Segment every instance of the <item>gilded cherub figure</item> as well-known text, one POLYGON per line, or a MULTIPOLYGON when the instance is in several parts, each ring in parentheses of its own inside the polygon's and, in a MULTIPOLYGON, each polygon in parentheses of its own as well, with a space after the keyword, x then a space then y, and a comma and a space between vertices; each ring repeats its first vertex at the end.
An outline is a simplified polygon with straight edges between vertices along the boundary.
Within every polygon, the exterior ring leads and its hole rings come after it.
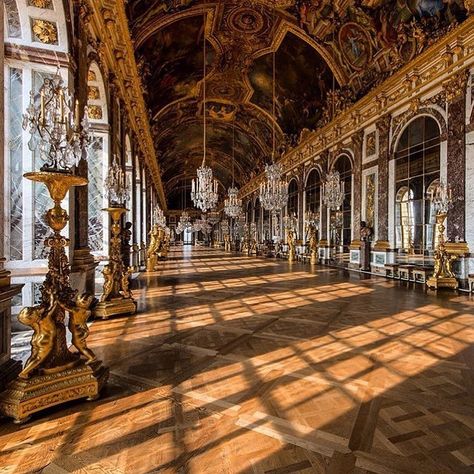
POLYGON ((113 271, 110 265, 106 265, 103 270, 104 280, 103 293, 100 299, 101 302, 103 302, 107 300, 107 299, 112 293, 114 285, 113 271))
POLYGON ((51 298, 49 307, 41 305, 23 308, 19 314, 18 319, 20 322, 32 328, 34 332, 31 341, 31 354, 19 376, 21 378, 28 379, 32 371, 36 369, 47 359, 55 345, 57 330, 56 323, 53 316, 58 304, 56 298, 51 298))
POLYGON ((92 295, 85 293, 76 297, 75 306, 70 306, 60 303, 60 306, 65 310, 69 312, 69 320, 68 327, 72 335, 72 344, 76 347, 80 354, 84 355, 87 360, 86 364, 89 364, 97 360, 95 354, 87 346, 86 340, 89 334, 89 329, 87 325, 87 321, 91 315, 90 307, 93 299, 92 295))
POLYGON ((132 294, 129 288, 130 282, 129 277, 130 279, 131 270, 130 268, 128 269, 122 273, 121 280, 121 293, 124 298, 131 298, 132 294))

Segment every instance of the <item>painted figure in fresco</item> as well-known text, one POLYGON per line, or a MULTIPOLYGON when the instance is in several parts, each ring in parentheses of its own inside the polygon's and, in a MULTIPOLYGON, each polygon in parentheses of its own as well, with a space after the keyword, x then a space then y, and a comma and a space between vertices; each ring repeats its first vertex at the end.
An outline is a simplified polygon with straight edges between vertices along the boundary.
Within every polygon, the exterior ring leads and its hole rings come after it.
POLYGON ((51 353, 56 341, 57 330, 56 323, 53 317, 58 305, 58 301, 55 297, 51 297, 51 302, 49 306, 41 305, 23 308, 19 314, 18 319, 21 323, 31 327, 34 332, 31 341, 31 354, 19 376, 21 378, 25 379, 29 378, 31 372, 38 368, 48 357, 51 353))
POLYGON ((90 309, 93 299, 92 295, 85 293, 76 297, 75 306, 69 306, 65 304, 59 304, 63 309, 69 312, 69 320, 68 327, 72 335, 72 343, 77 349, 87 360, 86 364, 89 364, 97 360, 95 354, 87 346, 86 340, 89 334, 89 329, 87 325, 87 322, 92 313, 90 309))

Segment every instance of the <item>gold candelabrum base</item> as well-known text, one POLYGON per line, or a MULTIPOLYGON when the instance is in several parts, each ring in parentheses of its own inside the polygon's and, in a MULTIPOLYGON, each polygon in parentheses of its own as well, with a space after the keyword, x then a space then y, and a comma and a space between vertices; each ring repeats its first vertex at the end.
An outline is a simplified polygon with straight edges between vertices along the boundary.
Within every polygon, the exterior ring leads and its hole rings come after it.
POLYGON ((45 184, 54 203, 54 207, 46 212, 45 219, 53 233, 46 238, 45 245, 50 248, 48 259, 48 270, 41 289, 41 302, 36 306, 23 308, 18 315, 19 321, 33 329, 31 341, 31 355, 17 378, 7 386, 6 390, 0 395, 0 413, 13 418, 16 423, 24 422, 34 413, 65 402, 82 398, 96 399, 108 378, 108 371, 87 346, 86 340, 89 333, 87 322, 91 314, 90 308, 94 295, 83 294, 77 295, 70 285, 70 266, 65 250, 70 241, 60 234, 70 219, 66 211, 60 207, 70 187, 87 185, 87 179, 66 173, 48 172, 27 172, 24 177, 33 181, 45 184), (65 312, 69 313, 68 329, 72 336, 72 343, 76 350, 71 352, 66 343, 65 312))
POLYGON ((433 275, 427 280, 426 284, 429 288, 436 289, 441 288, 458 289, 458 282, 452 269, 452 263, 459 257, 448 252, 444 235, 445 228, 444 224, 448 213, 438 213, 436 216, 436 220, 438 231, 438 243, 434 255, 434 260, 435 262, 433 275))
POLYGON ((136 313, 136 303, 129 288, 131 268, 125 268, 121 252, 121 226, 120 222, 121 216, 128 210, 123 207, 110 207, 102 210, 108 213, 112 220, 112 236, 109 249, 109 263, 105 266, 103 271, 104 279, 103 292, 99 302, 95 309, 94 314, 96 318, 107 319, 113 316, 122 315, 131 315, 136 313))
POLYGON ((295 261, 296 257, 296 235, 294 230, 290 228, 287 232, 288 255, 288 261, 289 263, 293 263, 295 261))

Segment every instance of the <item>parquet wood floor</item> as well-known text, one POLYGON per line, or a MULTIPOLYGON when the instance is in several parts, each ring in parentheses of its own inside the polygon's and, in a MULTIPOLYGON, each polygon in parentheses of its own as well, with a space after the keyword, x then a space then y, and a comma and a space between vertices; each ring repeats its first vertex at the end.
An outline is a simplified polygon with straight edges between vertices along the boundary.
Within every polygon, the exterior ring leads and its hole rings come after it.
POLYGON ((20 428, 4 420, 0 426, 0 473, 42 472, 47 473, 259 473, 272 474, 297 473, 474 473, 474 299, 452 293, 438 295, 404 287, 401 283, 360 276, 321 266, 312 271, 306 266, 279 261, 230 256, 217 250, 175 251, 159 272, 141 276, 134 293, 140 304, 140 313, 133 317, 94 322, 91 328, 90 345, 111 369, 111 380, 101 400, 73 404, 39 415, 20 428))

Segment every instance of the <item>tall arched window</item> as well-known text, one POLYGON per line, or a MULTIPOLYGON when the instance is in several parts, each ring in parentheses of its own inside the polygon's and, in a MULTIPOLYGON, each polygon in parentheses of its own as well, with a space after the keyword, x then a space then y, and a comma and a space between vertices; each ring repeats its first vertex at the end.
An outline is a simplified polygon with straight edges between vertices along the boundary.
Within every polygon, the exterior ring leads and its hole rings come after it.
POLYGON ((341 243, 347 251, 347 249, 351 242, 352 211, 352 163, 348 155, 342 154, 337 159, 334 165, 334 169, 339 172, 341 181, 344 182, 344 191, 345 195, 339 219, 341 224, 337 226, 341 229, 341 238, 342 236, 341 243))
POLYGON ((395 194, 396 198, 395 223, 396 246, 404 253, 413 254, 423 254, 427 251, 433 250, 435 243, 435 225, 434 214, 428 194, 429 190, 440 179, 440 129, 437 123, 433 118, 426 116, 421 116, 412 121, 403 132, 398 143, 395 154, 395 194))
POLYGON ((305 190, 305 207, 306 212, 311 212, 318 213, 320 209, 321 189, 321 179, 319 171, 317 169, 313 169, 309 174, 307 178, 305 190))
POLYGON ((253 223, 252 208, 252 203, 250 200, 247 205, 247 224, 251 225, 250 224, 252 221, 253 223))
POLYGON ((142 204, 141 173, 141 168, 139 159, 137 154, 135 158, 135 193, 136 215, 136 226, 135 230, 136 244, 140 245, 143 241, 142 230, 142 204))
POLYGON ((289 184, 288 191, 288 202, 287 207, 288 215, 298 217, 298 183, 296 179, 292 179, 289 184))
POLYGON ((133 222, 133 215, 134 197, 132 193, 133 171, 133 167, 132 152, 130 140, 128 134, 125 139, 125 174, 126 182, 130 191, 130 199, 126 206, 128 210, 126 216, 126 221, 133 222))
POLYGON ((262 208, 261 205, 260 200, 258 197, 255 202, 254 217, 254 221, 256 225, 257 233, 257 241, 260 241, 261 233, 261 212, 262 208))
POLYGON ((108 154, 108 142, 109 144, 107 105, 104 83, 100 69, 96 63, 92 63, 88 72, 88 107, 91 129, 93 133, 93 141, 89 150, 88 163, 88 204, 89 246, 92 252, 97 255, 108 255, 108 218, 102 210, 108 203, 104 191, 104 182, 107 176, 109 159, 108 154))
MULTIPOLYGON (((34 92, 35 98, 39 103, 39 90, 45 78, 54 76, 61 63, 60 73, 67 86, 69 77, 68 34, 63 4, 61 0, 52 0, 36 6, 32 2, 24 0, 7 0, 0 7, 5 9, 5 20, 4 39, 7 51, 3 73, 5 80, 5 177, 5 213, 6 219, 4 227, 5 253, 8 268, 26 267, 46 265, 47 250, 44 245, 44 239, 50 231, 44 220, 44 214, 52 205, 47 188, 42 184, 23 179, 23 174, 29 171, 38 170, 42 165, 38 152, 32 152, 28 146, 30 134, 22 128, 22 115, 26 109, 30 100, 30 91, 34 92), (19 51, 25 46, 29 54, 9 55, 8 51, 19 51), (41 57, 41 61, 33 60, 41 57)), ((63 202, 63 207, 67 208, 69 204, 67 197, 63 202)), ((67 227, 62 234, 67 235, 69 230, 67 227)))

